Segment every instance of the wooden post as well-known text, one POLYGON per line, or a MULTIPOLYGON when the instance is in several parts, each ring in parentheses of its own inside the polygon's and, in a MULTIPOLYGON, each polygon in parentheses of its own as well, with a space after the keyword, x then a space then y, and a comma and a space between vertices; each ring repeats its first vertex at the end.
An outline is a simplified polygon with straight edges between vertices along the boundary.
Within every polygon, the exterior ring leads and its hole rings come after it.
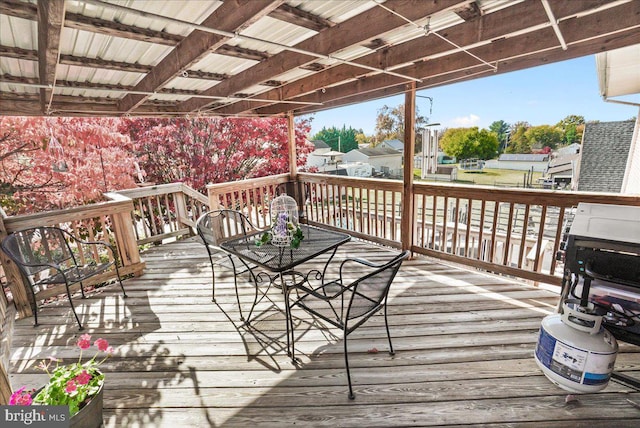
POLYGON ((416 106, 415 102, 416 88, 415 81, 407 85, 407 91, 405 92, 404 125, 404 163, 403 186, 402 208, 401 229, 401 242, 403 251, 411 248, 413 240, 414 221, 413 210, 414 205, 413 188, 414 151, 415 139, 415 118, 416 106))
POLYGON ((290 175, 290 179, 294 182, 297 178, 297 155, 296 150, 295 131, 295 127, 294 116, 293 112, 289 112, 287 117, 288 119, 288 151, 289 157, 290 175))
MULTIPOLYGON (((14 304, 16 308, 19 317, 22 318, 28 317, 33 315, 30 303, 30 297, 27 288, 29 285, 24 283, 22 275, 20 273, 19 269, 4 252, 0 251, 0 261, 4 269, 7 282, 11 290, 14 304)), ((4 223, 5 214, 0 208, 0 240, 4 239, 9 234, 4 223)))
POLYGON ((135 276, 141 275, 145 265, 141 261, 137 242, 131 217, 131 214, 134 210, 133 200, 126 196, 121 195, 117 193, 106 193, 105 196, 115 201, 127 201, 129 206, 127 210, 119 210, 110 215, 118 251, 121 258, 121 263, 122 267, 133 266, 137 266, 133 272, 135 276))
MULTIPOLYGON (((189 225, 189 219, 185 195, 183 191, 173 193, 174 201, 176 208, 178 227, 182 227, 185 225, 189 225)), ((186 186, 183 184, 181 184, 181 187, 186 186)))
POLYGON ((4 366, 4 363, 0 361, 0 405, 8 405, 12 393, 12 389, 8 374, 4 366))

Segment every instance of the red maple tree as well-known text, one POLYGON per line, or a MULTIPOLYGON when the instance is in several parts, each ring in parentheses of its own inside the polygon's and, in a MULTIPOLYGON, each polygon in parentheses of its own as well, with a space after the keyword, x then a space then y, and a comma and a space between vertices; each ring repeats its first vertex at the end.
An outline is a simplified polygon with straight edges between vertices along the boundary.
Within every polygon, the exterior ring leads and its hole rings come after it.
POLYGON ((132 153, 133 146, 128 136, 117 131, 118 119, 96 118, 67 118, 11 117, 0 117, 0 185, 1 193, 0 202, 9 215, 72 207, 103 200, 102 193, 107 191, 134 187, 135 159, 132 153))
MULTIPOLYGON (((128 133, 135 143, 136 151, 141 167, 145 170, 148 180, 157 183, 182 182, 206 194, 206 184, 224 182, 288 172, 288 122, 283 118, 182 118, 164 119, 134 118, 124 119, 121 123, 121 132, 128 133)), ((295 133, 298 166, 304 165, 308 154, 313 150, 313 145, 307 141, 306 136, 311 128, 308 119, 296 122, 295 133)))

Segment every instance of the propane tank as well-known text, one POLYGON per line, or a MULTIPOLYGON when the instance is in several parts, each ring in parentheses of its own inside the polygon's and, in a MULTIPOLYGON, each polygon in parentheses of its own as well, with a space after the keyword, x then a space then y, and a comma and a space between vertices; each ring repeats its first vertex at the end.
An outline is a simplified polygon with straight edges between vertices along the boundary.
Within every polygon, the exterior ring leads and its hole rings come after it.
POLYGON ((587 307, 580 306, 578 300, 566 300, 563 304, 563 313, 549 315, 543 319, 534 356, 537 364, 549 380, 561 388, 574 393, 588 393, 600 391, 606 387, 611 376, 618 350, 618 343, 613 335, 602 327, 602 316, 595 314, 593 304, 589 303, 587 307))

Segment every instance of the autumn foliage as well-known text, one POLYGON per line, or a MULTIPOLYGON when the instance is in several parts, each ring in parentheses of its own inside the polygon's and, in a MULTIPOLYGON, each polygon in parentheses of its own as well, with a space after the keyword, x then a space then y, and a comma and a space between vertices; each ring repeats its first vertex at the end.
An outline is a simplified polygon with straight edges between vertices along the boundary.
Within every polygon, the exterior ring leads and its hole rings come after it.
MULTIPOLYGON (((204 193, 208 183, 224 182, 288 172, 288 124, 285 118, 252 119, 222 118, 46 118, 0 117, 0 204, 9 215, 77 206, 103 200, 103 192, 134 187, 141 182, 163 183, 182 182, 204 193)), ((299 167, 305 164, 307 154, 314 148, 305 140, 310 128, 308 121, 296 122, 295 135, 299 167)))
POLYGON ((101 200, 104 191, 134 187, 133 173, 135 169, 135 159, 132 153, 133 146, 128 136, 117 131, 117 119, 95 118, 52 118, 0 117, 0 180, 1 192, 0 201, 7 214, 15 214, 73 207, 101 200))
MULTIPOLYGON (((288 124, 285 118, 246 119, 238 118, 190 118, 158 119, 132 118, 121 121, 121 131, 129 134, 132 140, 136 142, 136 154, 142 168, 147 173, 147 180, 156 183, 184 182, 198 191, 205 193, 207 183, 231 182, 243 179, 289 172, 288 151, 288 124)), ((313 145, 307 142, 306 137, 310 127, 307 121, 301 121, 296 124, 295 133, 298 166, 304 165, 307 154, 313 150, 313 145)))

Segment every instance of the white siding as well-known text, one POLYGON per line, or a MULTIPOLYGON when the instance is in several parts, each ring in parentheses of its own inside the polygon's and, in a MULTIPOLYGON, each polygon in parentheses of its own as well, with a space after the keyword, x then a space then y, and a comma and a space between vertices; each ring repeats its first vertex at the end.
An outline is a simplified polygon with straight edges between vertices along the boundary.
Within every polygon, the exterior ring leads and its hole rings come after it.
POLYGON ((626 167, 626 171, 621 190, 621 194, 640 195, 640 108, 637 117, 628 158, 626 167))

